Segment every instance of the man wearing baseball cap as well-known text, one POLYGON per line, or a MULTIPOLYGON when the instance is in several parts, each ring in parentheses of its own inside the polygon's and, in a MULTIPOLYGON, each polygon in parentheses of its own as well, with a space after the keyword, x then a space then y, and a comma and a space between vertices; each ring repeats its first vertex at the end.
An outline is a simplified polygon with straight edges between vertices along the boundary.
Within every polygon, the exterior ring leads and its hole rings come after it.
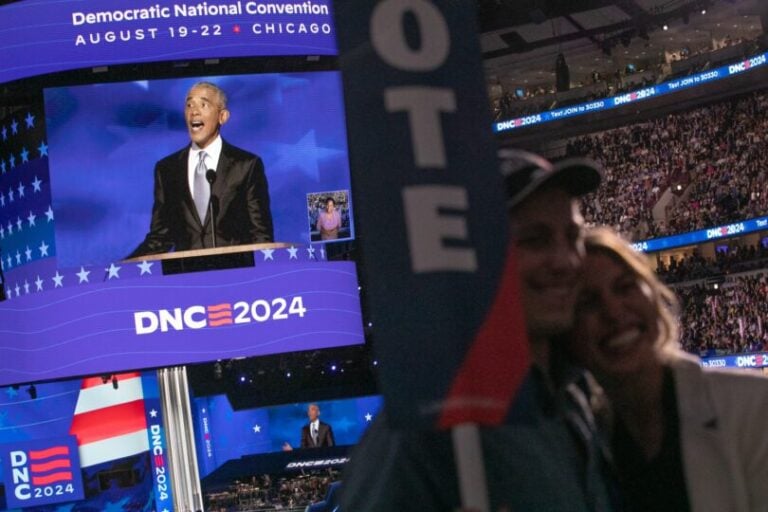
POLYGON ((515 253, 520 277, 520 292, 534 367, 547 372, 551 366, 550 349, 552 337, 566 332, 572 325, 576 296, 579 290, 581 262, 584 256, 583 235, 583 223, 578 198, 598 187, 601 176, 596 164, 586 159, 570 159, 554 165, 542 157, 524 151, 504 149, 499 152, 506 190, 509 215, 510 243, 515 253))
MULTIPOLYGON (((584 159, 572 159, 554 164, 539 156, 524 151, 504 149, 499 152, 506 191, 509 216, 509 247, 514 252, 520 279, 520 295, 530 347, 532 365, 512 405, 505 425, 480 429, 489 500, 492 511, 533 512, 602 512, 616 509, 608 468, 608 457, 596 429, 592 407, 597 389, 585 372, 570 365, 553 341, 571 327, 580 283, 580 268, 584 257, 583 224, 578 198, 598 188, 602 175, 595 163, 584 159)), ((342 511, 454 511, 461 506, 450 431, 395 431, 389 428, 382 412, 351 456, 342 485, 342 511)))

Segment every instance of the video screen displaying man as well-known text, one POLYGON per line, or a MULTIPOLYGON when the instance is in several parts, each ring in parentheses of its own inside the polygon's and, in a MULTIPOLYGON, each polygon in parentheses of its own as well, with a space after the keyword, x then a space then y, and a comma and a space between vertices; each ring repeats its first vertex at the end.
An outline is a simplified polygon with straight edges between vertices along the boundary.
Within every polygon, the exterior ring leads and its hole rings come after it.
MULTIPOLYGON (((314 71, 310 72, 223 75, 120 82, 51 88, 44 90, 46 145, 40 148, 49 155, 51 199, 35 213, 40 218, 50 204, 56 220, 44 224, 55 233, 55 254, 61 269, 92 265, 103 267, 132 255, 151 229, 155 202, 156 175, 154 171, 168 156, 186 150, 175 162, 174 192, 169 189, 167 174, 161 174, 159 189, 169 215, 177 217, 155 241, 154 247, 142 246, 140 253, 182 251, 184 247, 211 247, 212 227, 216 228, 217 247, 232 246, 220 253, 246 248, 241 244, 269 242, 271 221, 272 241, 299 243, 321 241, 314 222, 308 224, 307 195, 322 197, 332 196, 342 217, 339 239, 354 238, 346 126, 341 78, 339 71, 314 71), (191 129, 182 104, 195 84, 209 82, 225 92, 225 124, 217 118, 212 125, 223 139, 220 163, 206 156, 204 165, 217 176, 213 190, 215 224, 196 214, 190 176, 191 129), (227 156, 227 144, 249 151, 248 158, 265 173, 268 186, 255 186, 256 195, 263 194, 257 213, 263 228, 253 235, 250 212, 243 204, 253 204, 239 186, 240 173, 227 176, 224 160, 240 161, 240 157, 227 156), (157 245, 179 243, 167 249, 157 245)), ((248 179, 262 176, 258 172, 248 179)), ((45 183, 45 175, 37 175, 45 183)))
POLYGON ((307 407, 308 424, 302 427, 301 436, 301 448, 327 447, 334 446, 335 442, 332 428, 330 424, 320 421, 320 409, 318 404, 312 403, 307 407))
MULTIPOLYGON (((308 423, 301 428, 300 448, 309 448, 330 447, 335 446, 335 440, 332 428, 330 424, 320 421, 320 410, 319 405, 315 403, 310 403, 307 408, 308 423)), ((286 442, 283 447, 283 451, 289 451, 293 449, 291 445, 286 442)))
POLYGON ((166 252, 270 242, 274 240, 269 191, 261 157, 229 144, 220 135, 221 128, 230 118, 226 93, 212 82, 198 82, 191 87, 186 98, 184 118, 192 144, 156 162, 154 174, 154 201, 149 231, 144 240, 127 258, 131 258, 166 252))

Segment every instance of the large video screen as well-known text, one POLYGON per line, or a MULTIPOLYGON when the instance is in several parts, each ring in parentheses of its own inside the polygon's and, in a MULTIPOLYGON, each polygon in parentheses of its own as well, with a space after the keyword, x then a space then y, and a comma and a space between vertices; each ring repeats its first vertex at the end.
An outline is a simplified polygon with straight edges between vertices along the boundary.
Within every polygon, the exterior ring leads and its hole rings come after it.
POLYGON ((306 402, 239 410, 234 410, 226 395, 196 397, 193 401, 196 442, 201 478, 205 478, 227 462, 247 456, 290 451, 311 451, 315 448, 302 433, 308 423, 308 409, 313 406, 318 407, 320 421, 329 426, 330 435, 324 433, 325 439, 317 444, 317 448, 355 445, 381 408, 382 399, 379 395, 312 402, 306 402), (332 444, 327 443, 328 438, 333 440, 332 444))
POLYGON ((0 121, 0 332, 0 385, 41 382, 71 377, 360 344, 364 343, 356 265, 335 256, 352 247, 355 232, 345 116, 330 2, 236 2, 229 4, 148 3, 44 1, 17 1, 0 7, 0 51, 11 59, 0 63, 0 80, 10 86, 1 92, 10 114, 0 121), (201 149, 196 135, 216 128, 222 136, 201 149), (212 122, 202 120, 199 112, 211 104, 217 109, 212 122))
MULTIPOLYGON (((0 221, 5 294, 8 300, 0 308, 0 326, 11 342, 0 348, 3 360, 14 362, 0 368, 1 383, 30 382, 70 376, 363 343, 355 268, 351 262, 326 262, 325 243, 352 238, 350 185, 343 108, 338 72, 327 72, 223 76, 119 83, 49 89, 45 91, 45 115, 32 109, 11 116, 3 146, 5 173, 0 174, 0 221), (228 174, 227 159, 242 153, 227 147, 248 148, 262 163, 265 187, 274 227, 274 245, 255 251, 253 267, 164 276, 160 261, 124 261, 150 230, 159 188, 153 170, 168 154, 185 155, 190 144, 183 112, 185 94, 202 79, 228 92, 229 121, 222 126, 222 147, 212 197, 219 196, 220 231, 228 208, 236 228, 240 213, 235 206, 241 195, 236 169, 228 174), (316 242, 312 234, 330 207, 342 225, 333 239, 316 242)), ((181 184, 178 197, 188 197, 185 159, 174 172, 181 184)))
MULTIPOLYGON (((308 244, 318 222, 311 223, 325 197, 342 196, 347 202, 333 201, 347 221, 346 238, 352 238, 349 163, 340 77, 337 71, 295 73, 274 73, 127 82, 49 89, 45 90, 45 103, 52 204, 56 222, 55 251, 60 266, 103 265, 128 257, 144 238, 150 226, 153 210, 154 170, 158 162, 189 147, 190 137, 184 114, 185 97, 195 83, 211 82, 227 93, 227 107, 231 115, 220 131, 224 142, 258 156, 263 163, 275 241, 308 244), (308 204, 311 196, 319 198, 308 204)), ((213 191, 226 208, 227 187, 234 188, 238 152, 222 150, 213 191)), ((181 174, 187 174, 186 154, 182 154, 173 163, 181 174)))

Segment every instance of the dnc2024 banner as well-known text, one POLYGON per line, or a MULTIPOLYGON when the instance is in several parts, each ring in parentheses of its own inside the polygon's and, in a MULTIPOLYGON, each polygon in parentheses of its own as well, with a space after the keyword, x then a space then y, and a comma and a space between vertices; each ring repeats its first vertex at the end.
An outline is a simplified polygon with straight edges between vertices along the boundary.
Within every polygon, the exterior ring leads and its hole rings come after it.
MULTIPOLYGON (((349 262, 296 262, 292 263, 269 263, 247 268, 165 276, 155 274, 150 262, 111 267, 118 277, 106 282, 89 284, 77 283, 77 276, 59 276, 62 285, 46 292, 33 293, 5 302, 0 310, 0 385, 47 380, 77 375, 103 374, 134 368, 148 368, 232 358, 342 346, 364 343, 355 265, 349 262), (145 274, 119 281, 119 272, 139 274, 143 265, 145 274)), ((298 247, 281 250, 286 258, 298 257, 298 247)), ((276 258, 270 249, 261 257, 276 258)))

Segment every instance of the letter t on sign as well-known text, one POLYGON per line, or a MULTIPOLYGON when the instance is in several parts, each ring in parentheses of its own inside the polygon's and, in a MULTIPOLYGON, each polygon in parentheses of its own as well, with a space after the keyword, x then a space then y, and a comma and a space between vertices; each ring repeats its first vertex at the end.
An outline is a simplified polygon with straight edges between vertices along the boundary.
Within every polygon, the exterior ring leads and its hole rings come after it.
POLYGON ((446 160, 444 140, 440 116, 441 112, 453 112, 457 109, 454 90, 444 88, 424 87, 398 87, 385 90, 385 104, 388 112, 407 111, 409 116, 409 124, 416 165, 421 168, 446 168, 446 160))

